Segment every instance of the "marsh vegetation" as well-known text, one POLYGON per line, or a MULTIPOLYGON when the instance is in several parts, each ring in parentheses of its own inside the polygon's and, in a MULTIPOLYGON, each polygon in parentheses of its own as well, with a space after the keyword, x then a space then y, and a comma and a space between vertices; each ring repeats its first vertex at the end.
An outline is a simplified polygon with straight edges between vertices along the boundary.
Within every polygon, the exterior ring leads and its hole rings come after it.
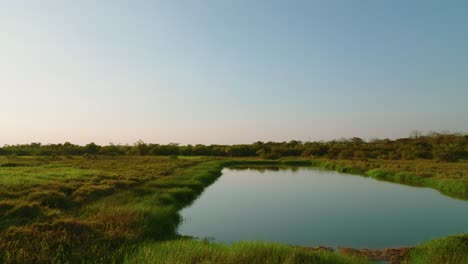
MULTIPOLYGON (((461 199, 467 199, 467 163, 463 158, 456 162, 448 162, 435 159, 395 160, 387 159, 332 159, 326 156, 314 157, 295 157, 273 160, 256 157, 239 158, 222 156, 180 156, 180 152, 166 156, 152 156, 150 148, 141 152, 132 152, 143 146, 87 146, 87 152, 63 153, 61 148, 75 146, 62 143, 61 147, 56 145, 35 146, 35 150, 57 149, 56 152, 41 153, 19 152, 32 146, 7 146, 0 149, 5 155, 0 157, 0 257, 3 263, 141 263, 145 260, 153 264, 160 255, 170 263, 203 263, 221 260, 231 264, 241 259, 251 263, 262 263, 265 259, 272 263, 361 263, 367 261, 361 257, 343 255, 321 250, 300 249, 290 246, 265 243, 241 243, 230 246, 184 238, 177 234, 177 228, 181 220, 179 211, 197 198, 203 190, 220 176, 222 167, 244 164, 252 166, 319 166, 341 171, 366 174, 371 177, 410 184, 430 186, 461 199), (133 151, 124 155, 116 150, 121 148, 133 151), (102 152, 103 148, 114 149, 110 153, 102 152)), ((431 252, 445 249, 447 258, 466 260, 466 252, 450 249, 466 247, 466 236, 437 240, 416 249, 410 256, 416 261, 433 256, 431 252)))

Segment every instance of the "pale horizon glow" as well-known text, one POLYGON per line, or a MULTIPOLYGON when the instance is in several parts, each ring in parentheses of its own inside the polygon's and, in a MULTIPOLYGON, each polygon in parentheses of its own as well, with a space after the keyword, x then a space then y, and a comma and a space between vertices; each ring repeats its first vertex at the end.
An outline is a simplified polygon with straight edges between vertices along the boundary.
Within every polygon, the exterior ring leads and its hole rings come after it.
POLYGON ((296 140, 313 141, 355 137, 367 139, 407 137, 412 130, 468 132, 468 15, 468 3, 464 1, 325 1, 287 0, 185 1, 73 1, 69 0, 11 1, 0 1, 0 145, 36 142, 85 144, 92 142, 99 144, 131 144, 140 139, 148 143, 225 144, 296 140))

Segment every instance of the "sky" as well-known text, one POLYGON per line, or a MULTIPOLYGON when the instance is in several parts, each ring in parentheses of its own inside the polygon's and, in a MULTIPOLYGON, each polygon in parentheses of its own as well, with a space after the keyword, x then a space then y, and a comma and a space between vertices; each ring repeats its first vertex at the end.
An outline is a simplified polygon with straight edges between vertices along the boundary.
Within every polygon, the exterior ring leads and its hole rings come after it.
POLYGON ((256 141, 325 140, 358 136, 365 139, 407 137, 412 130, 468 132, 468 1, 395 0, 391 1, 303 0, 184 0, 149 1, 89 0, 0 0, 0 145, 36 142, 48 143, 71 142, 76 144, 97 143, 131 144, 140 139, 148 143, 215 144, 251 143, 256 141))

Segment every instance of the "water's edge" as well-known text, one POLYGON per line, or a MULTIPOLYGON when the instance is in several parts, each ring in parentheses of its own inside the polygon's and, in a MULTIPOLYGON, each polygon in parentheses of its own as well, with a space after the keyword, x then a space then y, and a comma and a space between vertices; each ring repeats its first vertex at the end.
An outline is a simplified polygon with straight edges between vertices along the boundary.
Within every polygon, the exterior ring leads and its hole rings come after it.
MULTIPOLYGON (((363 177, 369 177, 381 181, 396 183, 400 183, 406 185, 416 187, 425 187, 438 190, 442 194, 454 198, 464 200, 468 200, 468 198, 465 193, 455 192, 450 192, 450 188, 445 188, 441 185, 434 185, 423 180, 408 180, 419 176, 407 174, 407 178, 402 178, 401 174, 385 172, 375 173, 375 170, 362 171, 351 167, 340 167, 330 161, 312 160, 267 160, 263 161, 259 160, 223 160, 225 161, 209 162, 213 165, 205 172, 209 173, 204 189, 214 183, 218 178, 222 176, 222 170, 225 168, 248 167, 263 167, 274 166, 280 168, 289 168, 312 167, 322 168, 343 173, 352 174, 363 177)), ((348 247, 338 248, 339 252, 345 254, 354 254, 366 256, 372 260, 381 260, 388 261, 392 263, 398 263, 405 258, 414 247, 409 247, 388 248, 378 249, 359 249, 348 247)), ((324 246, 315 247, 315 248, 335 250, 332 248, 324 246)), ((197 196, 192 202, 198 199, 197 196)), ((185 206, 190 206, 191 203, 185 206)))

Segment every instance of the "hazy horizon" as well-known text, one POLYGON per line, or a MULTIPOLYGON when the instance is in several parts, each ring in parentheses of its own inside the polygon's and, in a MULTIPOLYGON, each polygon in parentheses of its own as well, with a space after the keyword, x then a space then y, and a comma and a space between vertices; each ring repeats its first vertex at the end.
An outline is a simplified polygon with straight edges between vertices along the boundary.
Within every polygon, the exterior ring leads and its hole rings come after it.
POLYGON ((298 139, 290 138, 292 139, 274 140, 258 140, 250 142, 219 143, 213 142, 189 142, 189 143, 170 141, 163 142, 151 141, 146 141, 139 139, 133 142, 112 142, 114 141, 106 142, 89 141, 77 142, 68 140, 62 141, 43 142, 39 141, 29 141, 9 143, 3 143, 0 147, 5 146, 29 144, 34 144, 38 143, 42 145, 56 144, 60 144, 69 143, 80 146, 84 146, 90 143, 94 143, 98 145, 104 146, 111 145, 122 145, 120 146, 140 144, 141 141, 146 144, 158 144, 160 145, 175 144, 183 146, 188 145, 193 145, 193 146, 201 144, 202 145, 226 145, 247 144, 245 145, 253 144, 260 141, 265 143, 270 142, 281 142, 300 141, 304 143, 309 142, 323 142, 347 140, 357 137, 367 142, 371 142, 374 140, 383 140, 387 139, 391 140, 395 140, 403 138, 411 138, 413 132, 417 131, 421 136, 430 135, 431 133, 442 134, 460 134, 464 135, 468 134, 468 133, 464 132, 442 131, 428 131, 426 132, 417 130, 413 130, 408 135, 400 137, 375 137, 363 138, 358 135, 353 136, 349 137, 331 138, 317 139, 298 139))
POLYGON ((173 1, 0 1, 0 145, 39 142, 44 144, 70 142, 81 145, 93 142, 100 144, 131 144, 140 139, 148 143, 215 144, 234 144, 261 141, 314 141, 356 137, 366 139, 407 137, 412 130, 468 132, 468 29, 468 2, 462 1, 344 1, 173 1))

